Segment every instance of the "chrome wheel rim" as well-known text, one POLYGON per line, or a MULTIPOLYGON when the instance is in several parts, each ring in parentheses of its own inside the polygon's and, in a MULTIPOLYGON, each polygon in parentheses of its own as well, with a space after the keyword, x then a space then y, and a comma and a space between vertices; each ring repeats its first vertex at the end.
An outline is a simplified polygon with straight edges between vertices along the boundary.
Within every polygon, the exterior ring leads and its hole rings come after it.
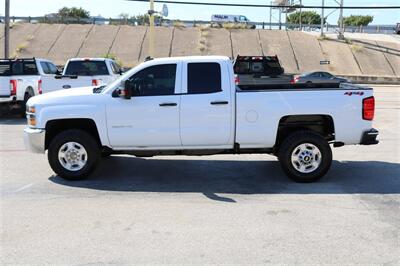
POLYGON ((86 164, 88 159, 87 153, 83 145, 80 144, 76 142, 67 142, 60 147, 58 154, 58 159, 61 165, 66 169, 70 171, 78 171, 82 169, 86 164))
POLYGON ((303 143, 299 145, 293 150, 291 157, 291 161, 292 165, 295 169, 301 173, 310 173, 316 170, 320 165, 322 160, 322 156, 320 151, 316 145, 309 143, 303 143))

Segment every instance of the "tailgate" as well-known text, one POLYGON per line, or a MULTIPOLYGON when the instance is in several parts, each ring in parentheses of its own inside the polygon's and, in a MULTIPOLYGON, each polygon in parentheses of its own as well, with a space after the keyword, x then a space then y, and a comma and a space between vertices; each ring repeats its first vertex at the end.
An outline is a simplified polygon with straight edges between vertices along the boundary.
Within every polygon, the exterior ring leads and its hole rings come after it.
POLYGON ((8 77, 0 77, 0 97, 9 97, 10 95, 10 78, 8 77))

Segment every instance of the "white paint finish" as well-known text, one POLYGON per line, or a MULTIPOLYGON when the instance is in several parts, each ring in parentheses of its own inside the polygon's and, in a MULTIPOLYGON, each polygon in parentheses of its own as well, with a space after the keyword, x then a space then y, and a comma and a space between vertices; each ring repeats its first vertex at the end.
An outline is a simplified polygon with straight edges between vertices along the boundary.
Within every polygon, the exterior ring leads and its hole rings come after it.
POLYGON ((107 134, 107 126, 105 112, 105 103, 110 100, 111 96, 104 94, 93 94, 93 89, 90 87, 86 88, 78 88, 67 90, 61 90, 54 92, 33 97, 28 100, 28 106, 35 106, 36 112, 37 128, 45 128, 48 121, 60 119, 90 119, 94 121, 96 125, 102 145, 110 146, 107 134))
MULTIPOLYGON (((217 93, 197 94, 182 94, 181 98, 180 119, 180 128, 182 143, 183 146, 199 146, 222 145, 233 144, 233 133, 234 129, 233 125, 234 111, 234 99, 231 95, 231 85, 230 74, 225 61, 218 62, 221 68, 221 85, 222 91, 217 93), (227 101, 228 105, 212 105, 211 103, 218 101, 227 101)), ((187 66, 189 62, 183 63, 183 91, 187 93, 187 66)))
MULTIPOLYGON (((179 127, 179 111, 181 103, 181 74, 182 64, 178 62, 176 70, 177 76, 175 80, 175 95, 159 96, 145 96, 133 97, 130 99, 112 98, 107 101, 106 115, 107 119, 108 134, 111 146, 117 148, 125 147, 129 149, 142 149, 148 147, 164 147, 181 146, 181 141, 179 127), (176 103, 176 106, 159 106, 164 103, 176 103)), ((134 75, 138 71, 130 74, 128 78, 134 75)))
POLYGON ((232 149, 234 143, 239 143, 242 148, 269 148, 274 146, 280 119, 287 115, 330 115, 334 122, 336 140, 349 144, 356 144, 360 142, 362 132, 371 128, 371 121, 362 120, 362 99, 372 95, 372 90, 363 90, 364 95, 347 96, 344 92, 356 89, 350 85, 345 85, 344 89, 336 90, 312 90, 236 92, 234 81, 232 65, 228 57, 182 57, 157 59, 145 62, 129 71, 99 94, 93 94, 91 88, 80 88, 55 92, 32 98, 28 104, 37 107, 37 128, 44 128, 48 120, 72 118, 89 118, 96 122, 102 144, 119 150, 198 149, 232 149), (120 86, 122 82, 137 72, 149 66, 174 63, 178 64, 175 88, 176 95, 135 97, 129 100, 111 97, 112 92, 120 86), (190 62, 217 62, 221 64, 223 91, 219 93, 187 95, 186 64, 190 62), (210 101, 228 101, 229 105, 211 106, 210 101), (160 107, 159 103, 176 102, 178 106, 160 107))
POLYGON ((334 122, 336 140, 344 142, 346 144, 356 144, 360 142, 362 132, 371 128, 371 121, 362 120, 362 99, 372 95, 372 91, 364 91, 364 96, 354 95, 350 96, 344 95, 345 90, 325 90, 321 91, 317 90, 313 91, 276 91, 254 92, 243 92, 237 93, 237 114, 236 141, 241 144, 241 147, 272 147, 275 143, 279 122, 282 117, 290 115, 327 115, 331 116, 334 122), (248 122, 246 117, 248 110, 257 110, 259 117, 256 123, 248 122))
POLYGON ((116 80, 122 76, 113 72, 112 69, 111 64, 115 63, 114 60, 106 58, 73 58, 68 60, 66 64, 61 78, 55 78, 55 75, 42 75, 42 83, 43 93, 46 93, 64 89, 92 86, 92 81, 97 79, 98 86, 102 85, 106 85, 116 80), (68 69, 70 61, 87 61, 104 61, 106 65, 108 71, 108 75, 83 76, 77 76, 77 78, 71 78, 67 76, 64 76, 68 69))
POLYGON ((121 147, 140 148, 158 146, 181 146, 181 141, 179 131, 179 115, 180 95, 173 96, 151 96, 135 97, 129 100, 117 98, 112 98, 107 104, 107 110, 108 134, 111 146, 116 148, 121 147), (160 103, 177 103, 177 106, 161 107, 160 103))

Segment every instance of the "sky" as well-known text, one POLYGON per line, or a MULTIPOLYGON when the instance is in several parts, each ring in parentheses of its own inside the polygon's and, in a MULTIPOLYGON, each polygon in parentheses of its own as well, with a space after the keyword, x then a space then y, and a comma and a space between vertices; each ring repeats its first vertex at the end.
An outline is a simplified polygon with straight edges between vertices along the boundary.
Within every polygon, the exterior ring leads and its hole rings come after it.
MULTIPOLYGON (((126 13, 133 15, 146 13, 149 8, 149 4, 145 3, 122 0, 10 0, 11 4, 11 16, 42 16, 49 13, 55 13, 59 9, 65 6, 70 7, 81 7, 89 11, 92 16, 102 15, 104 17, 110 17, 115 18, 122 13, 126 13)), ((218 6, 198 6, 186 5, 168 4, 169 12, 168 18, 172 19, 191 20, 210 20, 212 14, 227 14, 244 15, 252 21, 263 22, 261 21, 269 22, 269 8, 224 7, 218 6)), ((344 10, 344 15, 347 16, 352 14, 361 15, 370 15, 374 16, 374 20, 372 24, 387 25, 391 25, 400 22, 400 9, 394 10, 377 10, 372 7, 382 5, 400 5, 400 0, 344 0, 344 6, 371 6, 371 9, 363 10, 344 10)), ((190 0, 197 2, 211 2, 234 3, 259 4, 269 4, 271 0, 190 0)), ((328 17, 328 23, 332 24, 336 24, 338 19, 338 11, 336 11, 328 17)), ((303 5, 321 5, 322 0, 303 0, 303 5)), ((4 15, 4 0, 0 1, 0 15, 4 15)), ((325 5, 337 5, 335 0, 325 0, 325 5)), ((273 13, 273 22, 278 22, 278 14, 275 10, 273 13)), ((156 3, 155 9, 161 11, 163 5, 156 3)), ((325 15, 329 14, 333 10, 325 10, 325 15)), ((315 10, 320 14, 321 10, 315 10)))

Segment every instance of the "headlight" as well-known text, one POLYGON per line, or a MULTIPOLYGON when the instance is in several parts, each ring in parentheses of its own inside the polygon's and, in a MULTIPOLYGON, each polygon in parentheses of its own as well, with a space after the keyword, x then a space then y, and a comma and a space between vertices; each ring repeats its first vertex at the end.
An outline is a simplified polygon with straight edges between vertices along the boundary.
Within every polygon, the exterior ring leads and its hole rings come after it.
POLYGON ((35 115, 36 110, 34 106, 27 106, 26 108, 27 118, 27 122, 29 126, 34 127, 36 126, 36 113, 35 115))
POLYGON ((35 114, 35 110, 36 111, 34 106, 27 106, 26 108, 26 112, 29 114, 35 114))

